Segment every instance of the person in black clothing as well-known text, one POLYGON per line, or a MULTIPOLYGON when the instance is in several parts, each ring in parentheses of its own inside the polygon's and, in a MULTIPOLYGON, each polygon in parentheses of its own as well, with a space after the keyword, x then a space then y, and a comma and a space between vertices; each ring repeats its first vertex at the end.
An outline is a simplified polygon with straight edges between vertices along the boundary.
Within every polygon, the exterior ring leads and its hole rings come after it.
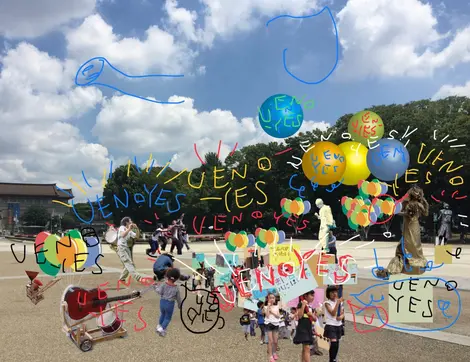
POLYGON ((306 293, 299 297, 299 301, 297 309, 298 317, 298 323, 293 341, 293 343, 297 345, 302 343, 301 362, 310 362, 310 347, 314 342, 312 327, 312 322, 314 322, 316 317, 315 316, 312 308, 308 305, 314 301, 314 292, 313 290, 306 293))
MULTIPOLYGON (((168 270, 173 268, 174 257, 172 255, 168 254, 163 254, 159 256, 158 257, 153 266, 153 270, 155 275, 154 280, 162 281, 164 278, 168 270)), ((189 280, 190 276, 181 275, 179 279, 179 280, 184 281, 189 280)))
POLYGON ((250 332, 250 318, 249 311, 246 309, 244 309, 244 314, 241 316, 240 321, 240 325, 242 326, 246 340, 248 340, 248 335, 250 332))

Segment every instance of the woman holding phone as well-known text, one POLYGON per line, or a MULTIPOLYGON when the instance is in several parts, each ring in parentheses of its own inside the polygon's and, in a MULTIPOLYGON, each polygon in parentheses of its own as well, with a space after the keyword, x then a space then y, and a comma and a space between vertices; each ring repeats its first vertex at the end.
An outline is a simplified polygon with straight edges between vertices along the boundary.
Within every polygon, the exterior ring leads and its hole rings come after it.
POLYGON ((142 277, 136 270, 131 249, 129 245, 130 238, 135 238, 136 234, 131 230, 137 226, 132 222, 131 217, 124 217, 121 221, 118 231, 117 253, 124 267, 120 277, 120 281, 125 282, 130 274, 138 283, 142 278, 142 277))

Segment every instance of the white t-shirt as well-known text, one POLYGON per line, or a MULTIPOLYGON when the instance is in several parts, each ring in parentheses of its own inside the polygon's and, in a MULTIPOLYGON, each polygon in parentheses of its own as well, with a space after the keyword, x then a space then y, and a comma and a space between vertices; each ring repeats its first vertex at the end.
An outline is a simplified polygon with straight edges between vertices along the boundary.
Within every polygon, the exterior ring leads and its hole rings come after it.
MULTIPOLYGON (((342 321, 336 319, 336 315, 334 316, 332 316, 329 312, 325 305, 325 322, 326 325, 337 326, 342 326, 342 321)), ((334 309, 337 303, 339 303, 339 301, 334 302, 330 300, 327 300, 323 303, 326 305, 327 304, 332 308, 330 309, 334 309)))
POLYGON ((124 226, 120 226, 118 230, 118 241, 117 245, 120 246, 127 247, 128 245, 128 241, 131 237, 134 238, 136 237, 136 233, 135 233, 132 231, 129 232, 125 237, 121 237, 121 234, 125 232, 127 228, 124 226))
MULTIPOLYGON (((268 317, 267 308, 268 308, 266 305, 265 310, 265 314, 266 312, 265 319, 265 325, 268 324, 272 324, 275 326, 279 326, 280 324, 280 317, 278 318, 272 314, 268 314, 270 315, 268 317)), ((279 314, 279 307, 275 305, 274 305, 270 307, 272 311, 279 314)))

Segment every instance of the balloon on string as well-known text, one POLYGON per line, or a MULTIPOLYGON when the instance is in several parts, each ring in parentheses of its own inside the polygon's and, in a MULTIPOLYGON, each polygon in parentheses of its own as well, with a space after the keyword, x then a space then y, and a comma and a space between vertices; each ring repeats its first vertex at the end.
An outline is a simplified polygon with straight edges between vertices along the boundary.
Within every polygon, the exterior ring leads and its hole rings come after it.
POLYGON ((250 247, 254 245, 256 241, 255 238, 256 237, 252 234, 249 234, 248 237, 248 246, 250 247))
POLYGON ((103 253, 102 252, 101 243, 98 242, 98 239, 96 243, 91 243, 93 242, 89 239, 97 239, 93 237, 91 238, 87 238, 87 241, 90 246, 87 247, 88 257, 87 255, 86 261, 82 267, 83 268, 87 268, 92 266, 96 264, 96 263, 100 257, 98 256, 103 253))
MULTIPOLYGON (((45 239, 43 247, 45 257, 51 264, 55 265, 59 265, 64 260, 59 260, 57 256, 57 250, 59 245, 57 243, 60 239, 57 235, 53 234, 51 234, 45 239)), ((68 245, 69 244, 68 240, 68 236, 66 242, 64 242, 68 245)))
POLYGON ((377 142, 377 146, 372 149, 370 149, 367 155, 367 164, 372 174, 377 178, 384 181, 391 181, 404 175, 409 165, 410 161, 409 153, 405 146, 397 139, 382 139, 377 142))
POLYGON ((351 219, 348 219, 348 226, 352 229, 356 231, 358 229, 357 225, 353 223, 351 219))
POLYGON ((78 252, 78 248, 75 239, 71 238, 67 235, 61 238, 59 243, 57 245, 57 259, 62 263, 64 267, 71 267, 75 262, 75 256, 78 252))
POLYGON ((44 254, 45 253, 40 252, 44 250, 42 246, 37 252, 37 263, 42 271, 46 274, 54 277, 59 273, 61 264, 55 265, 51 264, 46 258, 44 254))
POLYGON ((279 239, 277 243, 280 244, 284 242, 285 242, 285 232, 281 230, 278 231, 279 239))
POLYGON ((226 243, 226 247, 229 251, 234 252, 235 252, 236 248, 236 246, 232 245, 227 238, 226 243))
POLYGON ((34 246, 35 244, 35 251, 37 251, 43 246, 45 241, 49 235, 51 235, 50 233, 43 231, 39 233, 38 233, 37 237, 36 235, 34 246))
POLYGON ((282 198, 280 202, 280 206, 282 207, 284 205, 287 200, 287 198, 282 198))
POLYGON ((395 207, 394 214, 399 214, 397 213, 401 212, 402 208, 402 204, 403 203, 399 202, 395 204, 395 207))
POLYGON ((311 203, 308 201, 304 201, 304 210, 302 214, 304 215, 310 212, 311 210, 311 203))

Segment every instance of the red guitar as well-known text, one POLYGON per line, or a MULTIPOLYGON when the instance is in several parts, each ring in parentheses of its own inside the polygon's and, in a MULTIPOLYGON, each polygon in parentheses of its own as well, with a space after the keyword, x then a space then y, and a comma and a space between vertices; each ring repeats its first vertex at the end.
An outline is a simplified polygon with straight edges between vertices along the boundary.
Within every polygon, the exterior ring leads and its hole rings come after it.
POLYGON ((130 299, 138 297, 141 295, 141 291, 135 291, 131 294, 108 298, 106 292, 103 290, 98 290, 97 288, 89 290, 75 286, 71 286, 64 295, 64 301, 67 302, 68 308, 68 314, 71 319, 76 320, 80 320, 92 313, 98 314, 106 309, 106 305, 111 302, 116 301, 130 299))

